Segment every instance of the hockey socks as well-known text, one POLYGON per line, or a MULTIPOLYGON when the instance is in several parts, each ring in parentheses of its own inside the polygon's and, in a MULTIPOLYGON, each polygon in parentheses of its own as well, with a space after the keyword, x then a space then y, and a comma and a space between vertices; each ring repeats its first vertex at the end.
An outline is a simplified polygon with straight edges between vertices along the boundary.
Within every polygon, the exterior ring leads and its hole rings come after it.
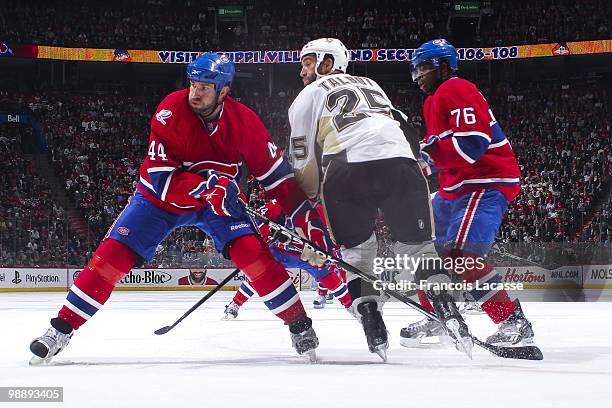
MULTIPOLYGON (((482 308, 495 324, 497 324, 507 319, 517 308, 515 303, 510 300, 508 293, 504 290, 477 290, 475 289, 469 292, 477 302, 481 303, 482 308)), ((501 283, 503 279, 500 273, 495 270, 490 264, 484 264, 482 268, 474 267, 466 270, 461 276, 465 282, 474 282, 479 281, 479 285, 497 283, 501 283)))
POLYGON ((239 306, 241 306, 247 301, 255 294, 254 290, 251 286, 247 281, 243 281, 242 283, 232 300, 235 303, 239 306))
MULTIPOLYGON (((319 279, 319 289, 322 284, 325 288, 329 289, 345 308, 349 308, 352 304, 352 300, 348 290, 347 284, 343 283, 339 276, 335 273, 332 272, 319 279)), ((320 288, 319 290, 319 294, 322 296, 320 288)), ((328 293, 326 289, 325 294, 328 293)))
POLYGON ((300 318, 306 316, 305 310, 293 283, 284 267, 273 258, 267 246, 257 237, 253 235, 246 235, 238 238, 232 242, 229 252, 230 257, 236 266, 243 271, 248 278, 251 286, 261 298, 266 306, 286 324, 290 324, 300 318))
POLYGON ((433 307, 427 296, 427 295, 425 291, 421 289, 416 290, 419 301, 419 302, 424 308, 433 313, 434 311, 433 307))
POLYGON ((93 255, 88 264, 79 274, 69 291, 63 306, 58 313, 58 317, 67 322, 76 330, 98 311, 108 299, 117 282, 132 268, 136 260, 136 256, 133 251, 123 244, 112 239, 105 239, 100 245, 93 255))
POLYGON ((317 283, 317 293, 318 295, 323 297, 327 296, 329 290, 322 284, 320 280, 317 283))
MULTIPOLYGON (((504 290, 478 290, 474 289, 469 292, 476 302, 480 303, 482 308, 495 324, 502 322, 516 310, 516 305, 509 297, 508 293, 504 290)), ((465 268, 465 271, 459 275, 464 282, 471 283, 478 281, 481 287, 483 284, 502 283, 502 276, 490 265, 482 263, 482 267, 465 268)), ((424 290, 418 289, 416 291, 420 304, 428 310, 433 312, 433 308, 424 290)), ((462 256, 465 258, 476 256, 463 253, 462 256)), ((473 261, 472 265, 479 265, 473 261)))
MULTIPOLYGON (((346 271, 341 267, 334 263, 329 264, 329 271, 339 276, 342 282, 346 284, 347 280, 346 271)), ((342 254, 341 255, 340 251, 334 250, 333 252, 334 256, 341 258, 342 254)), ((327 289, 321 287, 321 285, 319 285, 319 289, 323 289, 325 290, 327 289)), ((326 293, 326 292, 322 294, 323 295, 327 294, 326 293)))

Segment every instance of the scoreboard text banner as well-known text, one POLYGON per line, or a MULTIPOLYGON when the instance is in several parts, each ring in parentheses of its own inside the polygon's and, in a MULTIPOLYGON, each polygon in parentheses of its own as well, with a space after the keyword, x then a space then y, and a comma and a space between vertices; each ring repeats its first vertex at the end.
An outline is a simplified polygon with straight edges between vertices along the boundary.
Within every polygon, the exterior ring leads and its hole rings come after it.
MULTIPOLYGON (((8 45, 0 42, 0 57, 12 56, 16 57, 82 61, 115 62, 124 63, 128 62, 145 63, 190 63, 203 53, 194 51, 109 49, 83 48, 72 48, 36 45, 8 45)), ((527 45, 474 48, 458 48, 457 52, 460 60, 499 60, 576 55, 582 55, 612 52, 612 40, 599 40, 595 41, 585 41, 527 45)), ((300 63, 299 51, 295 50, 278 51, 274 50, 252 50, 223 52, 233 62, 242 64, 300 63)), ((352 62, 405 62, 411 60, 414 50, 409 48, 403 49, 359 49, 350 51, 352 62)))

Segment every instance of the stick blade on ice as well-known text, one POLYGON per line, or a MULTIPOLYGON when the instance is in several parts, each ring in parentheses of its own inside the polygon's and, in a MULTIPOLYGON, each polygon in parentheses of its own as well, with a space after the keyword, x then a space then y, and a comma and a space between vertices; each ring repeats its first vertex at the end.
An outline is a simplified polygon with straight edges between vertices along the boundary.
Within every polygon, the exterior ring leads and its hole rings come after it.
POLYGON ((158 335, 162 335, 166 333, 171 330, 172 327, 170 326, 167 326, 163 327, 154 331, 154 334, 158 335))

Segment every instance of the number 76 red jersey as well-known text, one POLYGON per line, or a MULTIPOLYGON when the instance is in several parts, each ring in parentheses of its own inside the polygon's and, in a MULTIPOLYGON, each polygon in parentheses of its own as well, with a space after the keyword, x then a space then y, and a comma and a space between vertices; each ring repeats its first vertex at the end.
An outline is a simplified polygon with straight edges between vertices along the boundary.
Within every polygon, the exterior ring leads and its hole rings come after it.
POLYGON ((520 172, 516 158, 508 139, 493 115, 486 100, 473 83, 460 78, 452 78, 443 82, 433 94, 427 98, 424 104, 424 117, 427 129, 427 135, 423 142, 430 145, 427 150, 435 166, 439 170, 440 194, 447 199, 454 199, 470 192, 485 188, 500 190, 510 202, 520 192, 520 172))

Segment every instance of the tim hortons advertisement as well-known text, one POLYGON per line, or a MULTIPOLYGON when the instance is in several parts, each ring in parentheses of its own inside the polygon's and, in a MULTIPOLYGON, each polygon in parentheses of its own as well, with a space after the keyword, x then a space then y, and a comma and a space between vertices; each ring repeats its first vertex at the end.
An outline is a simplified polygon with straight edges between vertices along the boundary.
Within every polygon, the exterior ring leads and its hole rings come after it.
POLYGON ((511 267, 499 268, 504 282, 509 283, 522 284, 525 289, 537 289, 561 287, 574 287, 582 285, 582 266, 568 266, 550 270, 540 267, 526 266, 524 267, 511 267))

